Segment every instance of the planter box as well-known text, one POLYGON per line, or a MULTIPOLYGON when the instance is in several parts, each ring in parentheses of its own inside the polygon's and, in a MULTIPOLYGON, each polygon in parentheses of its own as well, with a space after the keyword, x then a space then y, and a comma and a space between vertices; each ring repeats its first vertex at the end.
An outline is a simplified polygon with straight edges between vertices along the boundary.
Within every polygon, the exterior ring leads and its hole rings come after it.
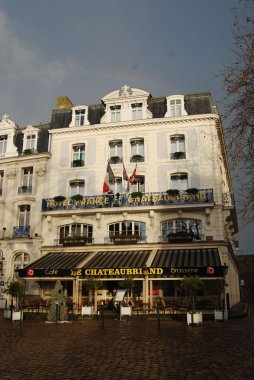
POLYGON ((120 312, 121 316, 128 315, 126 316, 131 316, 132 314, 132 307, 130 306, 120 306, 120 312))
POLYGON ((187 315, 187 323, 188 325, 192 324, 196 324, 198 325, 203 323, 203 321, 202 312, 196 312, 192 314, 192 313, 188 312, 187 315), (193 323, 192 320, 192 316, 193 314, 193 323))
POLYGON ((23 311, 13 311, 12 318, 13 323, 15 321, 22 321, 23 319, 23 311))
POLYGON ((84 316, 82 315, 86 315, 90 316, 93 315, 93 306, 82 306, 81 311, 81 315, 84 316))
POLYGON ((214 317, 215 321, 219 321, 228 320, 228 312, 226 309, 224 312, 224 319, 223 316, 223 311, 221 310, 214 310, 214 317))
POLYGON ((4 318, 6 319, 10 319, 11 317, 11 310, 6 309, 8 310, 6 310, 5 308, 4 313, 4 318))

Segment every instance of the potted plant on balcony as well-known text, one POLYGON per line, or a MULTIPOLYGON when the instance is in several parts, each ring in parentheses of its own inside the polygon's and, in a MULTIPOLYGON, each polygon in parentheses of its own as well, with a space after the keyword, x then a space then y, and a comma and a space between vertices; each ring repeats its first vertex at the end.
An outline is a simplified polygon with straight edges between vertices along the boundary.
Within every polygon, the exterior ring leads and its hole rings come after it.
POLYGON ((134 199, 138 198, 141 199, 143 194, 143 193, 139 191, 135 191, 131 193, 131 197, 134 199))
POLYGON ((200 189, 194 188, 190 188, 185 191, 189 194, 193 194, 194 195, 198 194, 199 190, 200 189))
POLYGON ((65 196, 59 195, 60 196, 56 196, 53 198, 55 202, 59 203, 64 201, 66 198, 65 196))
POLYGON ((174 159, 181 159, 185 158, 185 152, 180 151, 178 152, 173 153, 173 155, 172 155, 174 159))
POLYGON ((79 202, 83 200, 83 195, 80 194, 76 194, 74 195, 70 198, 74 201, 79 202))
POLYGON ((134 154, 132 157, 132 162, 142 162, 144 160, 143 156, 138 154, 134 154))
POLYGON ((10 313, 7 313, 8 309, 6 309, 6 311, 5 316, 13 321, 17 320, 21 321, 23 318, 22 304, 22 300, 24 295, 24 283, 19 281, 13 280, 7 285, 6 291, 3 291, 11 297, 10 313), (15 300, 15 305, 14 303, 15 300))
POLYGON ((169 189, 165 192, 169 195, 174 196, 178 196, 180 192, 179 191, 178 189, 169 189))
POLYGON ((118 156, 114 156, 110 157, 110 162, 111 164, 115 164, 120 163, 120 157, 118 156))
POLYGON ((196 311, 195 307, 196 299, 197 292, 203 288, 203 284, 201 280, 198 276, 191 276, 189 277, 184 277, 180 285, 180 290, 182 290, 187 298, 188 299, 188 303, 191 304, 191 308, 187 313, 187 324, 190 325, 196 324, 198 325, 202 323, 203 322, 202 313, 201 311, 196 311))

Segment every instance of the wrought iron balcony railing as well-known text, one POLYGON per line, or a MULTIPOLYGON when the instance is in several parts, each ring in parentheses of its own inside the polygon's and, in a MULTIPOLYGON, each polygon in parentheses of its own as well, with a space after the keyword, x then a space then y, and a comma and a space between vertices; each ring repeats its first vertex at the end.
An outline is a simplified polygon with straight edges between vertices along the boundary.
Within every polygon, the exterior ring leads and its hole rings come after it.
POLYGON ((13 232, 12 237, 15 238, 29 238, 30 236, 30 226, 14 226, 13 228, 13 232))
POLYGON ((74 246, 90 245, 93 244, 94 240, 95 239, 91 236, 73 235, 69 235, 65 236, 61 236, 57 239, 55 241, 55 245, 74 246))
POLYGON ((235 204, 234 198, 234 194, 232 193, 223 193, 222 196, 222 202, 224 206, 234 206, 235 204))
POLYGON ((31 193, 32 193, 32 186, 22 186, 18 188, 18 194, 31 193))
POLYGON ((185 191, 180 191, 178 195, 170 195, 164 192, 150 193, 143 193, 139 196, 133 198, 130 194, 120 194, 84 196, 82 201, 76 201, 71 198, 67 198, 61 202, 57 202, 52 198, 42 200, 42 211, 64 210, 83 209, 109 208, 114 207, 131 207, 156 206, 163 205, 167 206, 174 205, 203 204, 212 203, 214 202, 213 191, 212 189, 202 189, 196 194, 189 194, 185 191))
POLYGON ((130 235, 121 234, 117 235, 116 233, 116 235, 108 237, 107 236, 104 240, 105 244, 120 244, 122 245, 127 244, 146 243, 147 237, 142 235, 143 236, 132 234, 134 235, 128 234, 130 235))

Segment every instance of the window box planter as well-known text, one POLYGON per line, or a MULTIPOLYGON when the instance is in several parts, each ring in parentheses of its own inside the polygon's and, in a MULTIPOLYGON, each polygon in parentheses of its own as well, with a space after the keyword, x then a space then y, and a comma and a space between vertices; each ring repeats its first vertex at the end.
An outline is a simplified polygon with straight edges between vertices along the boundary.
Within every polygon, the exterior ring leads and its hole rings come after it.
POLYGON ((223 313, 223 310, 214 310, 214 317, 215 321, 221 321, 228 320, 228 311, 226 310, 225 309, 223 313))
POLYGON ((79 194, 75 194, 77 195, 74 195, 70 198, 74 201, 82 201, 83 199, 83 195, 79 194))
POLYGON ((93 315, 93 306, 82 306, 81 309, 81 314, 82 316, 86 315, 90 316, 93 315))
POLYGON ((24 150, 23 151, 24 156, 25 155, 29 155, 33 153, 32 149, 26 149, 24 150))
POLYGON ((122 306, 121 304, 120 309, 120 315, 123 316, 131 316, 132 314, 132 307, 130 306, 122 306))
POLYGON ((59 203, 64 201, 66 198, 67 197, 63 196, 59 195, 60 196, 56 196, 53 198, 55 202, 59 203))
MULTIPOLYGON (((89 238, 88 238, 84 236, 68 236, 63 238, 63 245, 66 246, 71 246, 84 245, 88 243, 89 241, 89 238)), ((90 239, 91 240, 91 237, 90 239)))
POLYGON ((120 234, 112 237, 112 241, 116 244, 134 244, 138 242, 140 238, 139 235, 124 235, 120 234))
POLYGON ((188 325, 193 324, 199 325, 203 323, 203 319, 202 312, 197 312, 191 313, 193 312, 187 312, 187 323, 188 325))
POLYGON ((112 164, 116 164, 121 163, 121 160, 119 156, 114 156, 110 157, 110 163, 112 164))
POLYGON ((171 159, 184 159, 186 156, 185 152, 180 151, 178 152, 172 153, 171 155, 171 159))
POLYGON ((143 193, 138 191, 134 192, 133 193, 132 191, 131 196, 133 199, 139 198, 142 198, 143 193))
POLYGON ((192 242, 193 240, 193 233, 185 231, 181 231, 177 232, 168 234, 168 242, 174 243, 183 242, 192 242))
POLYGON ((76 159, 78 160, 73 160, 72 163, 72 167, 83 167, 84 165, 84 160, 76 159))
POLYGON ((144 162, 144 157, 141 155, 135 154, 137 155, 133 155, 131 158, 131 162, 144 162))

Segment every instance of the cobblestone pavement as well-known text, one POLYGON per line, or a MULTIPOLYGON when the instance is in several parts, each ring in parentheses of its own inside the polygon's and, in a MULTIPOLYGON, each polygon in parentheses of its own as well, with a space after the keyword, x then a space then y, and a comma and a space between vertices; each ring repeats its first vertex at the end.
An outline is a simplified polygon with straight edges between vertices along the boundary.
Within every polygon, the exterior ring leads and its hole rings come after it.
POLYGON ((105 320, 104 331, 101 326, 101 321, 95 320, 85 320, 62 324, 47 324, 43 321, 25 320, 21 326, 18 322, 12 323, 8 320, 4 320, 2 310, 0 314, 0 380, 7 380, 74 380, 78 379, 109 380, 123 380, 127 379, 138 380, 167 380, 171 379, 180 380, 231 379, 254 379, 254 305, 251 305, 248 316, 244 318, 231 320, 224 322, 205 321, 201 327, 188 326, 184 321, 161 320, 161 330, 157 330, 157 320, 132 320, 127 321, 105 320))

